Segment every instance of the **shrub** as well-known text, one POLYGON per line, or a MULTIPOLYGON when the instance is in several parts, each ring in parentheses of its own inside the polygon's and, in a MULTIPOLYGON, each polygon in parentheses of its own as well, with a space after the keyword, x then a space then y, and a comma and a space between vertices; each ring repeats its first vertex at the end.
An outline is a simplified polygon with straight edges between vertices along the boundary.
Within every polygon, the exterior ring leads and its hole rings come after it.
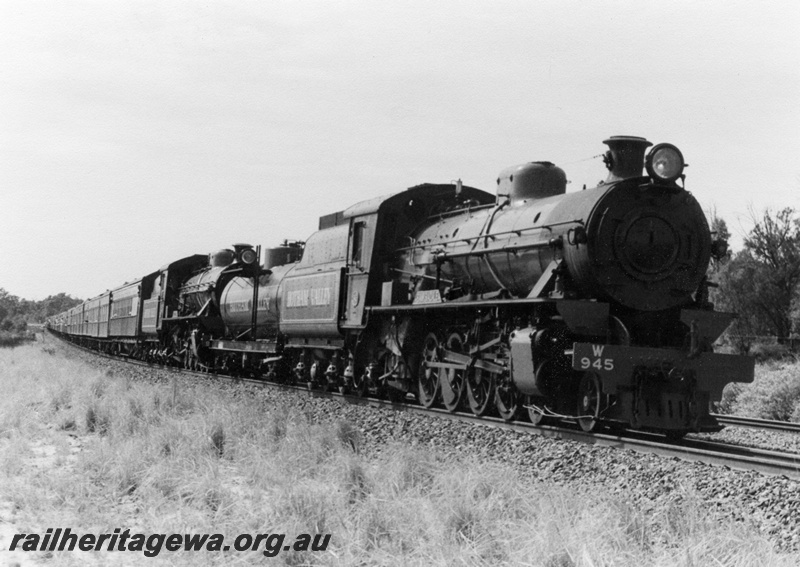
POLYGON ((756 376, 752 384, 732 386, 726 387, 721 405, 729 413, 744 416, 778 420, 789 420, 796 412, 796 408, 800 399, 800 364, 773 363, 768 365, 759 365, 756 370, 756 376))
POLYGON ((738 399, 745 386, 739 383, 730 383, 724 387, 721 400, 716 403, 715 411, 722 414, 735 414, 738 401, 738 399))
POLYGON ((796 355, 794 355, 787 345, 775 343, 757 343, 751 350, 750 354, 759 362, 766 362, 788 360, 796 360, 796 355))
POLYGON ((31 333, 23 331, 23 332, 7 330, 0 330, 0 347, 16 347, 35 340, 35 335, 31 333))

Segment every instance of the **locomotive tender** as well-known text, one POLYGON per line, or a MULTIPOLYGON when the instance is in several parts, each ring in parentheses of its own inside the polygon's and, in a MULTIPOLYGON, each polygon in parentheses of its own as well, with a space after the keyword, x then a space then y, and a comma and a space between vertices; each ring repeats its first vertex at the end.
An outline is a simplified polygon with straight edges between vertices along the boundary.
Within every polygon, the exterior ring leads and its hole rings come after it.
POLYGON ((690 431, 716 431, 722 427, 709 414, 709 402, 719 400, 727 382, 752 382, 754 363, 749 357, 713 353, 713 345, 735 315, 715 311, 708 300, 707 268, 711 259, 725 255, 727 244, 713 238, 699 203, 683 187, 683 156, 674 145, 652 145, 640 137, 616 136, 605 140, 608 178, 594 188, 566 194, 566 174, 551 162, 531 162, 501 171, 495 195, 460 184, 422 184, 392 195, 372 199, 320 218, 319 229, 304 242, 289 242, 265 251, 264 265, 259 265, 260 250, 244 244, 206 256, 190 256, 73 308, 47 322, 52 330, 99 349, 196 368, 402 399, 411 392, 426 408, 441 403, 450 411, 468 407, 476 416, 495 411, 507 421, 518 417, 524 408, 534 424, 548 417, 572 419, 588 432, 601 423, 661 431, 676 437, 690 431))

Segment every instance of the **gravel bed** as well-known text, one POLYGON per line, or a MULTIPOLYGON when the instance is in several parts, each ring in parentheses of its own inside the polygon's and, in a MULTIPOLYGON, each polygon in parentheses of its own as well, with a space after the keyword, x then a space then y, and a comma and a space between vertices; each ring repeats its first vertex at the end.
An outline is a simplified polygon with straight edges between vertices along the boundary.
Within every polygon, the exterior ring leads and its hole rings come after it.
MULTIPOLYGON (((361 432, 363 453, 368 457, 379 453, 387 442, 401 442, 433 449, 443 454, 460 456, 465 462, 503 462, 515 468, 523 478, 568 488, 579 493, 600 493, 620 496, 620 500, 645 511, 665 507, 676 498, 676 488, 683 494, 693 494, 709 513, 720 519, 729 518, 752 525, 784 551, 800 551, 800 483, 785 478, 731 470, 721 467, 563 440, 557 440, 490 427, 392 410, 355 405, 339 399, 321 398, 273 388, 246 387, 256 395, 283 408, 302 412, 311 423, 333 423, 345 419, 361 432)), ((797 436, 786 438, 787 434, 732 427, 720 433, 702 437, 766 448, 785 450, 789 447, 797 448, 797 436)), ((115 372, 150 380, 170 379, 170 372, 126 365, 120 362, 97 358, 81 352, 78 356, 115 372)))
POLYGON ((800 433, 763 430, 736 426, 727 426, 722 431, 712 434, 697 434, 687 435, 687 439, 693 439, 713 441, 760 449, 784 452, 800 453, 800 433))

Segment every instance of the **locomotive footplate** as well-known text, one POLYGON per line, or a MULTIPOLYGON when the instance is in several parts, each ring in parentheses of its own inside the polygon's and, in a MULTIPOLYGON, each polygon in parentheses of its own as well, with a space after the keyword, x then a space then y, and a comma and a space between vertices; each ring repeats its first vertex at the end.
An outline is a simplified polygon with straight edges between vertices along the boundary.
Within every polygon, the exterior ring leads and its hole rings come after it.
POLYGON ((709 414, 709 402, 720 400, 724 386, 731 382, 749 383, 753 381, 754 359, 744 356, 705 352, 692 356, 682 350, 585 343, 575 343, 571 353, 573 370, 595 373, 600 380, 603 393, 616 397, 616 403, 607 416, 629 422, 633 427, 703 431, 718 431, 721 427, 709 414))

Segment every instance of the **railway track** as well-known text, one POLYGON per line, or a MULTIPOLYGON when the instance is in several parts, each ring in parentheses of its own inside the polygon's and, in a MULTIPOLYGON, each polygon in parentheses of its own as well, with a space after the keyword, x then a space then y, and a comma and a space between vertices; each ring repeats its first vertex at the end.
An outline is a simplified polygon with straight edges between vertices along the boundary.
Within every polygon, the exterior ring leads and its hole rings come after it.
MULTIPOLYGON (((67 343, 97 356, 140 366, 206 379, 210 377, 232 380, 261 387, 273 387, 319 397, 338 399, 345 403, 392 410, 436 417, 554 438, 575 441, 592 445, 622 449, 720 466, 743 471, 754 471, 764 474, 781 476, 800 481, 800 454, 776 452, 704 440, 684 439, 676 441, 668 441, 661 435, 638 431, 627 430, 612 433, 606 432, 586 433, 578 428, 565 425, 535 425, 521 421, 508 422, 496 417, 478 417, 468 412, 451 412, 438 408, 427 409, 408 399, 404 403, 319 390, 310 390, 304 386, 280 384, 253 379, 234 377, 159 365, 97 352, 71 343, 67 343)), ((721 422, 729 425, 785 431, 799 431, 800 427, 796 424, 730 416, 717 416, 721 422)))
POLYGON ((774 431, 800 433, 800 423, 796 423, 780 421, 726 415, 716 414, 712 414, 719 422, 725 425, 744 427, 755 429, 774 431))

